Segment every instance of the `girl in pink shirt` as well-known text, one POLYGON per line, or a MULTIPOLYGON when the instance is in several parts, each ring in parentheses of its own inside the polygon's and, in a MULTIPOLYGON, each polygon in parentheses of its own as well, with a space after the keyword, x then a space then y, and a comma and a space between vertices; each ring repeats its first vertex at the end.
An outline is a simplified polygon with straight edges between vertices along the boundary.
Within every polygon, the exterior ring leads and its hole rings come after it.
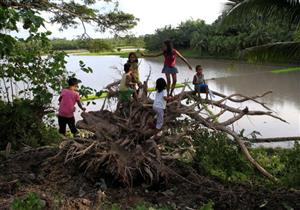
POLYGON ((142 53, 141 54, 142 56, 147 57, 157 57, 163 55, 164 57, 164 66, 162 72, 163 73, 165 74, 167 82, 167 92, 168 96, 171 96, 176 86, 177 79, 177 75, 178 71, 176 67, 176 57, 178 56, 183 61, 184 61, 191 71, 192 69, 192 68, 190 64, 188 62, 177 50, 173 48, 172 42, 169 40, 165 40, 164 43, 163 51, 157 54, 150 55, 146 55, 142 53), (172 85, 171 90, 170 92, 171 79, 171 75, 172 77, 172 85))
POLYGON ((59 99, 59 111, 58 115, 59 133, 63 134, 64 136, 66 133, 66 125, 68 125, 70 129, 74 136, 77 132, 78 132, 75 126, 75 120, 74 116, 75 108, 75 104, 77 103, 81 110, 85 111, 86 110, 82 105, 80 101, 80 97, 78 91, 77 93, 78 84, 80 81, 75 78, 69 78, 68 83, 69 87, 65 89, 62 90, 59 99))

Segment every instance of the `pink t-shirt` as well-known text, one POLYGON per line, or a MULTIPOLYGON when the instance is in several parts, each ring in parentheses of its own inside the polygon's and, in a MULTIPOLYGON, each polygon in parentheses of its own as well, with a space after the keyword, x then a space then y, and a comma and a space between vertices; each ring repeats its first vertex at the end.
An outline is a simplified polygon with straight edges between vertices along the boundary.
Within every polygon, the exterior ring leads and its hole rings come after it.
POLYGON ((75 105, 79 100, 80 102, 80 97, 78 93, 78 92, 67 89, 63 89, 61 92, 60 96, 59 113, 58 115, 62 117, 67 117, 69 118, 74 116, 75 109, 75 105))
POLYGON ((164 63, 165 66, 171 67, 175 67, 176 63, 176 56, 177 54, 175 49, 172 50, 172 55, 168 55, 166 51, 163 52, 164 58, 165 58, 164 63))

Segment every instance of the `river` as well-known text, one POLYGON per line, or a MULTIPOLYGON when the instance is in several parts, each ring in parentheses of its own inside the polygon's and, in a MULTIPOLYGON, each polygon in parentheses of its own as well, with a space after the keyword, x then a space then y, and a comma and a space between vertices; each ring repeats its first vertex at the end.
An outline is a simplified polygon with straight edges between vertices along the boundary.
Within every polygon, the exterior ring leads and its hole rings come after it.
MULTIPOLYGON (((277 137, 300 136, 300 71, 278 74, 272 73, 271 70, 284 68, 287 66, 271 65, 257 65, 225 60, 197 59, 189 59, 189 62, 194 66, 201 64, 204 70, 204 74, 210 89, 220 92, 227 95, 235 93, 238 93, 250 96, 259 95, 267 91, 273 91, 272 95, 268 95, 261 100, 269 106, 276 114, 289 122, 288 124, 266 116, 259 117, 245 117, 233 126, 238 130, 245 128, 245 136, 249 135, 252 131, 256 131, 260 132, 263 138, 270 137, 277 137), (215 78, 214 81, 209 79, 215 78)), ((82 84, 100 90, 106 85, 113 81, 121 78, 120 71, 126 59, 115 56, 90 56, 70 55, 67 60, 67 69, 76 73, 78 77, 82 80, 82 84), (94 70, 92 74, 88 74, 80 71, 78 63, 81 60, 94 70)), ((154 81, 159 77, 165 76, 161 73, 162 65, 162 58, 148 58, 146 59, 140 59, 140 76, 141 80, 145 79, 151 69, 150 86, 154 86, 154 81)), ((177 66, 179 70, 178 78, 178 82, 191 81, 195 72, 188 69, 182 62, 178 61, 177 66)), ((89 105, 87 110, 96 110, 100 108, 103 100, 97 100, 96 105, 89 105)), ((243 106, 249 106, 250 110, 256 109, 261 110, 261 106, 254 105, 253 103, 248 103, 243 106)), ((76 114, 77 120, 79 117, 79 110, 76 114)), ((288 146, 293 143, 284 143, 288 146)), ((273 147, 279 145, 272 143, 273 147)))

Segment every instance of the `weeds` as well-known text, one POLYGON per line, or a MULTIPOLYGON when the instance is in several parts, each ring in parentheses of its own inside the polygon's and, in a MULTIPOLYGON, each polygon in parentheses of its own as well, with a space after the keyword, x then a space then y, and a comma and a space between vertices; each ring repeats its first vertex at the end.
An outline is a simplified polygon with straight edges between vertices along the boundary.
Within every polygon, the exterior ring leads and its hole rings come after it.
POLYGON ((42 210, 44 206, 41 200, 36 194, 36 193, 31 192, 27 194, 25 198, 21 199, 22 198, 17 198, 12 202, 11 207, 12 210, 42 210))
MULTIPOLYGON (((203 130, 194 133, 193 136, 196 152, 194 157, 193 164, 197 169, 207 174, 218 178, 223 181, 236 182, 240 183, 245 182, 251 183, 272 185, 272 183, 268 181, 263 177, 253 168, 239 151, 239 148, 224 134, 217 132, 212 133, 205 130, 203 130)), ((300 145, 296 142, 294 148, 290 149, 276 148, 277 149, 265 148, 256 148, 250 149, 252 156, 265 168, 279 179, 282 185, 290 187, 300 187, 300 145)))

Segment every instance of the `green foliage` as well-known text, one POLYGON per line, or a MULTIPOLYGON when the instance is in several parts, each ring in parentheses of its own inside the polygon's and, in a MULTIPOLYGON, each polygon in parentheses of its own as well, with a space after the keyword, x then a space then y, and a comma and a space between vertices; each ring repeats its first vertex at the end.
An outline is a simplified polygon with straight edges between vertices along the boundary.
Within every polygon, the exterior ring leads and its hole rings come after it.
POLYGON ((138 204, 131 209, 134 210, 171 210, 176 209, 176 205, 174 204, 160 204, 155 207, 149 203, 140 203, 138 204))
POLYGON ((186 49, 196 51, 199 57, 202 56, 207 56, 233 58, 238 58, 245 55, 242 53, 244 49, 255 46, 267 44, 271 42, 294 41, 297 36, 297 24, 290 24, 288 19, 284 17, 282 18, 266 17, 262 15, 254 14, 252 16, 241 19, 229 25, 222 24, 226 16, 223 13, 212 25, 205 24, 205 22, 201 20, 189 20, 176 27, 166 26, 164 28, 156 30, 155 34, 150 35, 146 35, 144 40, 146 48, 151 51, 156 51, 161 50, 163 41, 167 39, 172 39, 175 47, 182 50, 186 49))
POLYGON ((244 158, 241 154, 239 149, 225 134, 221 133, 212 133, 205 130, 204 131, 198 132, 193 135, 193 137, 196 149, 196 153, 194 158, 194 162, 198 168, 207 173, 214 176, 218 177, 222 180, 227 181, 247 181, 247 175, 243 172, 251 171, 251 167, 244 158))
POLYGON ((46 126, 42 119, 43 113, 43 108, 38 105, 31 100, 26 100, 20 99, 12 102, 14 103, 7 103, 0 100, 0 128, 1 126, 0 135, 0 150, 4 150, 8 142, 12 143, 12 148, 17 149, 24 146, 24 144, 34 147, 47 145, 57 143, 61 138, 56 129, 55 129, 50 126, 46 126))
MULTIPOLYGON (((44 23, 39 19, 32 19, 29 15, 44 11, 48 12, 50 18, 46 21, 60 25, 60 30, 66 29, 70 27, 76 27, 81 24, 92 23, 97 26, 97 30, 104 32, 108 29, 114 32, 118 32, 125 31, 132 28, 136 25, 138 20, 133 15, 123 12, 118 9, 118 2, 111 0, 105 0, 101 2, 96 0, 61 1, 51 0, 44 1, 40 1, 37 3, 33 1, 28 1, 11 0, 7 1, 0 1, 1 8, 8 8, 12 7, 16 10, 21 11, 24 19, 24 23, 23 28, 25 29, 36 30, 35 25, 44 23), (108 8, 99 10, 93 8, 96 3, 102 4, 108 8)), ((88 36, 85 32, 82 37, 88 36)))
POLYGON ((116 37, 109 39, 79 39, 73 40, 59 39, 55 39, 51 40, 52 49, 55 50, 68 50, 85 49, 90 51, 91 52, 107 52, 112 51, 116 49, 117 51, 121 51, 122 47, 125 47, 130 46, 136 48, 140 48, 144 47, 144 38, 142 37, 136 37, 128 35, 127 35, 123 37, 116 37))
POLYGON ((214 202, 210 200, 209 201, 209 202, 201 207, 199 210, 215 210, 213 208, 214 202))
MULTIPOLYGON (((49 143, 49 138, 55 138, 54 134, 51 127, 47 127, 42 120, 46 113, 50 112, 53 96, 59 92, 65 85, 67 79, 72 73, 66 71, 65 53, 54 51, 48 38, 51 32, 40 32, 39 28, 44 27, 45 20, 39 12, 46 11, 51 14, 50 22, 60 24, 62 29, 82 24, 85 30, 84 23, 95 23, 100 31, 104 31, 109 29, 115 32, 125 31, 135 26, 138 20, 132 15, 119 11, 117 1, 106 0, 103 2, 114 4, 110 9, 102 13, 91 7, 97 2, 93 0, 71 1, 42 1, 37 4, 30 1, 23 1, 13 0, 11 1, 0 1, 0 16, 1 20, 0 27, 0 104, 1 126, 1 139, 0 148, 6 147, 7 142, 11 142, 14 148, 20 148, 23 144, 27 144, 31 146, 37 146, 44 145, 49 143), (10 32, 18 32, 21 27, 28 32, 28 36, 24 38, 13 37, 10 32)), ((85 43, 78 40, 79 44, 89 47, 93 46, 95 51, 102 50, 110 50, 111 46, 101 40, 94 40, 90 43, 85 43)), ((91 68, 85 66, 84 62, 80 62, 80 69, 88 73, 92 72, 91 68)), ((87 87, 84 87, 85 92, 92 90, 87 87)), ((83 37, 88 35, 85 32, 83 37)))
POLYGON ((112 45, 111 45, 107 42, 104 41, 100 39, 93 39, 95 40, 90 40, 88 44, 88 50, 91 52, 99 52, 112 51, 113 49, 112 45))
MULTIPOLYGON (((247 182, 273 185, 258 173, 249 163, 244 157, 237 145, 224 134, 220 133, 212 133, 205 130, 193 133, 194 144, 196 151, 193 162, 195 167, 207 174, 215 176, 224 181, 237 182, 247 182)), ((295 147, 291 149, 283 149, 279 148, 273 149, 262 148, 250 149, 250 152, 255 159, 267 170, 272 174, 279 179, 281 184, 290 187, 300 187, 300 147, 298 143, 295 143, 295 147)))
POLYGON ((258 17, 259 19, 264 25, 257 30, 258 34, 253 34, 261 42, 257 42, 244 52, 244 57, 253 62, 276 61, 278 62, 283 61, 298 61, 300 58, 300 45, 298 37, 300 18, 300 2, 297 0, 270 0, 266 1, 260 0, 231 0, 226 3, 227 7, 226 16, 223 21, 223 25, 229 25, 247 21, 251 21, 254 17, 258 17), (273 22, 274 24, 269 24, 273 22))
POLYGON ((27 194, 25 198, 22 198, 24 199, 18 198, 14 199, 10 207, 11 207, 12 210, 41 210, 45 207, 44 206, 42 202, 39 197, 38 197, 36 193, 31 192, 27 194))

